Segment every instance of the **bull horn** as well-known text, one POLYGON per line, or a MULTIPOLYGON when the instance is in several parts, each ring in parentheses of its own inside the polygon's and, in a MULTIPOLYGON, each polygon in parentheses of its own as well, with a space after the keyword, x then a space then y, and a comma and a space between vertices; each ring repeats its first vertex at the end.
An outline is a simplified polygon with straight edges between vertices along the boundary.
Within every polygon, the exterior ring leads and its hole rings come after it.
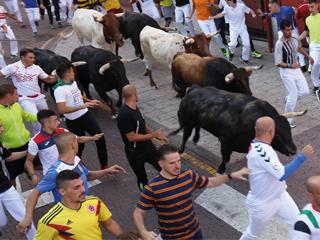
POLYGON ((196 41, 192 38, 187 38, 189 39, 186 39, 185 43, 186 45, 190 45, 194 43, 196 41))
POLYGON ((136 58, 132 59, 120 59, 121 62, 125 64, 128 63, 136 61, 140 59, 141 58, 136 58))
POLYGON ((125 12, 121 13, 114 14, 117 18, 119 18, 123 16, 124 16, 125 12))
POLYGON ((262 69, 264 66, 265 65, 261 65, 257 66, 253 66, 245 67, 243 68, 248 72, 252 72, 253 71, 262 69))
POLYGON ((288 112, 281 115, 287 118, 291 118, 299 116, 301 116, 305 115, 308 111, 308 109, 303 110, 305 111, 295 112, 288 112))
POLYGON ((57 75, 56 70, 55 68, 51 73, 52 76, 57 75))
POLYGON ((94 21, 99 22, 99 23, 103 22, 103 16, 97 16, 93 15, 94 21))
POLYGON ((230 73, 226 75, 225 78, 226 83, 230 83, 233 79, 234 81, 234 77, 235 78, 233 73, 230 73))
POLYGON ((217 31, 213 33, 210 33, 206 34, 206 37, 209 38, 214 37, 214 36, 219 34, 220 32, 220 30, 217 31))
POLYGON ((87 62, 83 61, 79 61, 75 62, 72 62, 72 65, 75 67, 81 66, 87 64, 87 62))
POLYGON ((107 63, 103 65, 99 68, 99 72, 102 76, 106 70, 110 68, 111 64, 109 63, 107 63))

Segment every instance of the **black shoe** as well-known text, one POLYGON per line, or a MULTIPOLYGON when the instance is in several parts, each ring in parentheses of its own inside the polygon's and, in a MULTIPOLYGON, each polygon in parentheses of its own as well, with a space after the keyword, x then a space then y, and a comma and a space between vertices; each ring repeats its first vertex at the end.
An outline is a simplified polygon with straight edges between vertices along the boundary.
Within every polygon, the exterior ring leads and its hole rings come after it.
POLYGON ((314 87, 313 90, 313 94, 316 95, 316 91, 319 90, 319 87, 314 87))
POLYGON ((244 60, 240 55, 239 59, 240 61, 246 64, 249 64, 249 61, 248 60, 244 60))
POLYGON ((306 65, 301 67, 301 71, 304 73, 308 71, 308 67, 306 65))
POLYGON ((34 22, 37 27, 39 27, 39 25, 38 21, 36 21, 34 22))

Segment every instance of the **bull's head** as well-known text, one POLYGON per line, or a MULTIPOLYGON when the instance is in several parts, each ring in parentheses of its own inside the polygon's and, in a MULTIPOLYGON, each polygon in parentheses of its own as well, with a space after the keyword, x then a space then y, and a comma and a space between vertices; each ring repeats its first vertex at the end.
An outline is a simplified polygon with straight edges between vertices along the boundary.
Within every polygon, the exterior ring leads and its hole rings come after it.
POLYGON ((286 113, 282 115, 278 115, 277 117, 273 118, 275 122, 276 128, 275 134, 274 138, 272 142, 272 147, 283 154, 287 155, 287 156, 296 154, 297 150, 297 148, 293 141, 291 132, 291 128, 287 119, 288 118, 290 118, 298 116, 302 116, 306 114, 307 110, 300 112, 294 112, 286 113))
POLYGON ((93 16, 94 20, 95 21, 102 24, 103 26, 103 32, 106 42, 111 43, 115 41, 117 47, 121 47, 124 44, 122 32, 121 34, 120 29, 120 23, 119 18, 124 14, 118 14, 108 13, 108 14, 101 16, 93 16))
POLYGON ((258 70, 262 68, 264 66, 262 65, 258 66, 254 66, 242 68, 238 68, 234 70, 230 73, 225 76, 225 79, 226 83, 234 85, 233 90, 236 92, 243 93, 248 95, 252 95, 249 82, 249 77, 252 73, 252 71, 258 70))
POLYGON ((212 56, 210 50, 209 46, 210 46, 211 35, 206 36, 205 34, 201 33, 202 34, 198 34, 190 38, 185 38, 184 42, 185 52, 188 53, 193 53, 198 55, 202 57, 208 56, 212 56))

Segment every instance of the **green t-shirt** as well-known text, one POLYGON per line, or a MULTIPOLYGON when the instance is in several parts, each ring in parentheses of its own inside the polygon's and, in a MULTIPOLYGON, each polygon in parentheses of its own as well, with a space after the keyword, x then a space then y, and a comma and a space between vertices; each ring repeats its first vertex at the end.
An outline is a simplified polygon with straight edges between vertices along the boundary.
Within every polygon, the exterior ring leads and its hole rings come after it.
POLYGON ((320 44, 320 13, 319 13, 315 15, 310 15, 310 16, 306 18, 306 24, 309 32, 310 42, 311 43, 320 44))

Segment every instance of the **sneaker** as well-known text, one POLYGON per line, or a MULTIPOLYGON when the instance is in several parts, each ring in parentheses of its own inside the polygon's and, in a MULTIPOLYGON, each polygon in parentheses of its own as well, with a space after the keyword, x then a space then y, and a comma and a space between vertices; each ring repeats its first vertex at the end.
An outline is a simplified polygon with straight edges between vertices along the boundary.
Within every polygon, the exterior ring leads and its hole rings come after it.
POLYGON ((50 29, 55 29, 55 26, 52 24, 50 24, 50 29))
POLYGON ((255 58, 259 59, 263 57, 262 53, 258 51, 252 51, 251 54, 252 57, 255 58))
POLYGON ((314 87, 313 90, 313 94, 316 95, 316 91, 320 88, 318 87, 314 87))
POLYGON ((38 28, 39 26, 39 22, 38 21, 34 21, 35 24, 38 28))
POLYGON ((249 64, 249 61, 248 60, 244 60, 240 55, 239 60, 246 64, 249 64))
POLYGON ((234 54, 230 52, 228 53, 230 53, 228 59, 230 61, 234 60, 233 59, 234 54))
POLYGON ((312 69, 312 65, 310 64, 309 63, 308 69, 308 73, 311 74, 312 69))
POLYGON ((304 73, 308 71, 308 69, 306 65, 305 65, 301 67, 301 71, 304 73))
POLYGON ((18 61, 19 59, 20 61, 20 57, 17 55, 12 54, 9 56, 13 59, 18 61))
POLYGON ((295 128, 296 126, 297 125, 293 122, 288 124, 290 125, 290 128, 295 128))
POLYGON ((58 21, 58 27, 61 28, 62 26, 62 25, 61 21, 58 21))
POLYGON ((318 102, 320 102, 320 89, 319 89, 315 91, 315 94, 317 98, 318 102))
POLYGON ((37 32, 33 32, 33 37, 35 37, 39 34, 37 32))
POLYGON ((229 59, 230 55, 230 52, 228 48, 222 48, 221 50, 225 58, 229 59))

